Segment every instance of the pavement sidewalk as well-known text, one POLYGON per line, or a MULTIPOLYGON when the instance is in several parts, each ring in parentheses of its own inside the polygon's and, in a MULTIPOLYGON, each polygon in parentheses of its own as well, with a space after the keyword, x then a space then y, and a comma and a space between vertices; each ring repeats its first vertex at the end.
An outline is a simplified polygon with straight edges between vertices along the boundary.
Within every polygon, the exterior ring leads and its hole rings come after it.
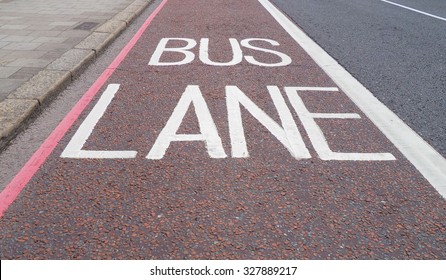
POLYGON ((80 74, 85 67, 94 60, 103 49, 125 29, 128 24, 150 4, 153 0, 80 0, 76 1, 56 0, 0 0, 0 150, 4 148, 8 143, 43 106, 80 74))

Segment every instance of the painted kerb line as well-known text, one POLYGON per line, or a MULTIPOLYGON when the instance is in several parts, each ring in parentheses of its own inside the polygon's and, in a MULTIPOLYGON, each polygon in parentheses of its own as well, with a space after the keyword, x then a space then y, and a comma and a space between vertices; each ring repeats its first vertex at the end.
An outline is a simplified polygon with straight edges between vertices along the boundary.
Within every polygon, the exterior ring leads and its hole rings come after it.
POLYGON ((276 20, 285 30, 310 56, 327 74, 339 87, 400 151, 415 167, 444 198, 446 198, 446 160, 395 114, 383 104, 367 89, 339 64, 327 53, 301 30, 293 22, 271 3, 267 0, 258 0, 263 6, 276 20))
POLYGON ((380 0, 383 2, 400 7, 405 9, 419 13, 427 16, 435 18, 441 20, 446 21, 446 18, 444 18, 428 13, 422 11, 409 7, 396 3, 385 0, 380 0))

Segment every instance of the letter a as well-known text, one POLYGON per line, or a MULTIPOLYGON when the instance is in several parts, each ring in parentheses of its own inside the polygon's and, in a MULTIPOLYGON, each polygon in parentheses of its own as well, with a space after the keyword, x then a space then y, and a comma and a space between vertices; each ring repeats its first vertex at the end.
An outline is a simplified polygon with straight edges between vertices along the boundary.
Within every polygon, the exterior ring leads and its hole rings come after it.
POLYGON ((149 159, 159 159, 163 158, 167 149, 172 141, 205 141, 208 153, 211 158, 225 158, 226 156, 221 139, 218 134, 218 132, 207 105, 198 86, 196 85, 190 85, 186 87, 185 91, 180 99, 171 116, 164 127, 146 158, 149 159), (201 134, 176 134, 189 107, 191 103, 193 103, 198 121, 201 134))

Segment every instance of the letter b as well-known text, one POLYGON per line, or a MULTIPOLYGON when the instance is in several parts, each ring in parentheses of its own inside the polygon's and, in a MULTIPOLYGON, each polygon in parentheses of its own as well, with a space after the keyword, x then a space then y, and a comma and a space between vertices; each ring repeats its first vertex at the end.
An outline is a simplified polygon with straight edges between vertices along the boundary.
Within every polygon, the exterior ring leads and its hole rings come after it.
POLYGON ((189 63, 193 61, 195 57, 194 53, 189 50, 195 47, 197 43, 195 40, 186 38, 162 38, 159 43, 148 64, 154 66, 166 66, 183 65, 189 63), (168 62, 160 62, 161 55, 165 52, 173 52, 182 53, 185 55, 184 59, 180 61, 168 62), (187 42, 187 45, 183 47, 167 47, 168 42, 174 40, 187 42))

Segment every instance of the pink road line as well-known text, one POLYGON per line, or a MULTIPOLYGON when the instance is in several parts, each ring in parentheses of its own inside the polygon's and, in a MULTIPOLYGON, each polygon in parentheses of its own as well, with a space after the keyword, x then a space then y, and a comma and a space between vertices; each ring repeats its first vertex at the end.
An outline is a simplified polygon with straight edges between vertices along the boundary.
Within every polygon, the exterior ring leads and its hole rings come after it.
POLYGON ((162 9, 168 0, 163 0, 147 19, 134 36, 126 45, 105 71, 101 75, 60 123, 33 155, 19 172, 11 181, 0 194, 0 218, 21 192, 46 160, 63 137, 101 88, 128 54, 148 27, 154 18, 162 9))

